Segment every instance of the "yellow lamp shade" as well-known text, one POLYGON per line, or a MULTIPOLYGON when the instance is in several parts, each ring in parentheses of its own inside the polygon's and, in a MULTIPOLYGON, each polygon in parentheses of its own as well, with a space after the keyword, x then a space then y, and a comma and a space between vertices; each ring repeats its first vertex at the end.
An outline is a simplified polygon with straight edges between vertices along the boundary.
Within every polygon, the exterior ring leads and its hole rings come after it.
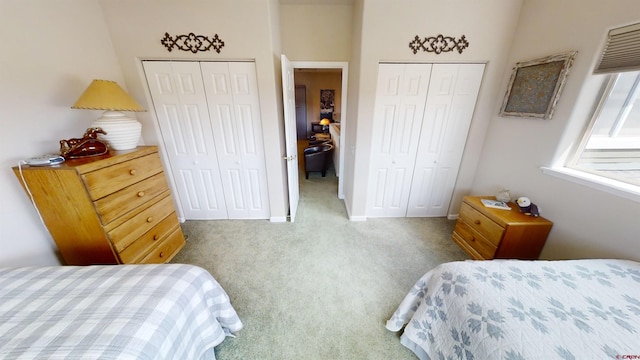
POLYGON ((319 125, 325 126, 330 124, 330 120, 326 118, 323 118, 319 123, 319 125))
POLYGON ((143 108, 114 81, 104 80, 93 80, 92 82, 71 108, 78 109, 104 110, 117 111, 133 111, 138 112, 147 110, 143 108))

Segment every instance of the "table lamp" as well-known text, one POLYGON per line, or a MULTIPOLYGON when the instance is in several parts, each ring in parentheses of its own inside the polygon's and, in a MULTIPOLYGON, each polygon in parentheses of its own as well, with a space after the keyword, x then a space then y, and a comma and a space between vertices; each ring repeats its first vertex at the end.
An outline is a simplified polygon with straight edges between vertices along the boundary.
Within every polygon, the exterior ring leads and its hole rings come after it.
POLYGON ((330 120, 327 118, 323 118, 319 123, 322 127, 323 132, 326 132, 328 129, 328 125, 330 124, 330 120))
POLYGON ((139 141, 141 134, 141 123, 134 118, 128 116, 122 112, 125 111, 141 112, 142 111, 147 111, 143 108, 114 81, 96 79, 92 81, 88 87, 76 102, 71 108, 76 109, 105 110, 101 117, 90 126, 93 127, 98 127, 104 130, 107 134, 101 136, 109 145, 113 150, 126 150, 135 148, 139 141))

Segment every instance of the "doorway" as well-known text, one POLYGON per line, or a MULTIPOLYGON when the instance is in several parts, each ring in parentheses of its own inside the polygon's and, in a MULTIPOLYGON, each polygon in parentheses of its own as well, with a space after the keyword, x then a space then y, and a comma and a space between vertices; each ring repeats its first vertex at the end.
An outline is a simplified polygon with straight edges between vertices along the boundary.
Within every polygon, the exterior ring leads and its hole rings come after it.
MULTIPOLYGON (((345 133, 345 128, 347 120, 347 95, 348 63, 344 62, 320 62, 290 61, 294 71, 294 83, 297 74, 303 71, 320 73, 325 72, 329 73, 331 72, 340 73, 341 80, 339 86, 339 96, 336 102, 340 105, 334 113, 333 118, 334 122, 339 125, 339 135, 335 145, 337 152, 336 158, 338 165, 336 169, 336 175, 338 178, 338 186, 337 195, 339 199, 344 199, 343 167, 338 164, 344 164, 344 152, 340 149, 344 149, 345 133)), ((311 129, 311 122, 320 121, 320 109, 317 115, 307 115, 308 129, 311 129)), ((311 100, 307 93, 307 105, 311 100)), ((312 110, 308 109, 307 114, 312 110)), ((318 95, 318 103, 319 101, 319 93, 318 95)))

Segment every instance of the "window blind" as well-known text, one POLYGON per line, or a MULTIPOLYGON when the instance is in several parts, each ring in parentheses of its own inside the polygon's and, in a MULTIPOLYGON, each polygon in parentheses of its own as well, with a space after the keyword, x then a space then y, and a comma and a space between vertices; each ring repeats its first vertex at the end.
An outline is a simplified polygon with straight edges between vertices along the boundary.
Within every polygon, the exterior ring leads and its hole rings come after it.
POLYGON ((597 74, 612 73, 628 71, 635 71, 640 70, 640 23, 610 30, 608 36, 607 40, 602 53, 600 61, 593 73, 597 74))

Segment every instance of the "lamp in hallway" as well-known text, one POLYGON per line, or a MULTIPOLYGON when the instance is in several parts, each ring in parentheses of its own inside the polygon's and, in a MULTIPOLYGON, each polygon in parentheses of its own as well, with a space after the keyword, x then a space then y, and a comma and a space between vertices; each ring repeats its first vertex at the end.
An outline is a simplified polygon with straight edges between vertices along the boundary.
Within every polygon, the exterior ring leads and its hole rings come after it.
POLYGON ((142 107, 114 81, 96 79, 92 81, 88 87, 71 108, 76 109, 105 110, 101 117, 90 126, 102 128, 106 134, 101 136, 109 145, 113 150, 126 150, 136 148, 140 138, 142 125, 135 118, 127 116, 124 112, 141 112, 146 110, 142 107))
POLYGON ((319 123, 322 127, 322 131, 326 133, 327 131, 328 133, 328 127, 330 123, 330 120, 327 118, 323 118, 319 123))

